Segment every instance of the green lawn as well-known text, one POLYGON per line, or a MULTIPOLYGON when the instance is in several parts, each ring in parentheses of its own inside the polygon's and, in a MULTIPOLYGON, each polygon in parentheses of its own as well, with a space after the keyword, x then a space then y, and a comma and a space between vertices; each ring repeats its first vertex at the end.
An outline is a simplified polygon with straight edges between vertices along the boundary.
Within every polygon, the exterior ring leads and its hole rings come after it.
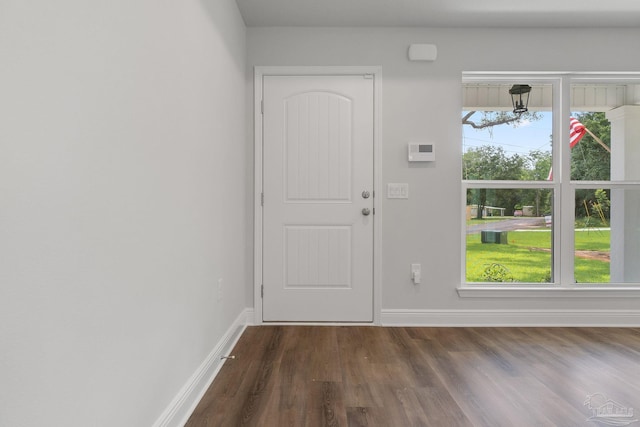
MULTIPOLYGON (((466 274, 468 282, 509 281, 518 282, 543 283, 551 280, 551 231, 543 229, 539 231, 508 231, 508 244, 481 243, 481 234, 472 234, 467 236, 467 267, 466 274)), ((577 282, 584 283, 609 283, 609 262, 576 257, 575 266, 575 277, 577 282)), ((587 250, 609 252, 610 244, 610 231, 576 231, 576 250, 587 250)))
MULTIPOLYGON (((605 261, 593 260, 575 257, 574 273, 576 282, 581 283, 608 283, 610 280, 610 263, 605 261)), ((575 250, 588 250, 610 253, 610 230, 588 230, 586 231, 575 231, 575 250)))

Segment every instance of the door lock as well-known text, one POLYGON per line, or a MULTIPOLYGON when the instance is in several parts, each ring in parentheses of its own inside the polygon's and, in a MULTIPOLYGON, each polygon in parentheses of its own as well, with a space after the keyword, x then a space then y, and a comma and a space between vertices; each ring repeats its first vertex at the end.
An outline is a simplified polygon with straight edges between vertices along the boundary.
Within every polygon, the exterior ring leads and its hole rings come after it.
POLYGON ((370 192, 365 190, 365 191, 362 192, 362 198, 367 199, 370 197, 370 192))

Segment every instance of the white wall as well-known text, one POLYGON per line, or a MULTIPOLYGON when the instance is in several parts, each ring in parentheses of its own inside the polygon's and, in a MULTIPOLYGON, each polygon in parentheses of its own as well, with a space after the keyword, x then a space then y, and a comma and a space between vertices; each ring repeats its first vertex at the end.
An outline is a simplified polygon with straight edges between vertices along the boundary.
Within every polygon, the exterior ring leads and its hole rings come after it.
MULTIPOLYGON (((408 182, 410 198, 406 200, 389 200, 384 197, 386 187, 379 192, 382 196, 382 310, 467 310, 484 309, 509 310, 574 309, 588 312, 594 308, 616 310, 637 308, 637 299, 607 298, 602 300, 594 298, 460 298, 456 291, 461 277, 461 210, 460 206, 461 146, 461 72, 466 71, 639 71, 640 57, 632 54, 640 37, 640 29, 517 30, 494 29, 298 28, 248 28, 248 74, 253 75, 252 66, 315 65, 382 65, 382 182, 408 182), (406 159, 406 143, 412 139, 427 140, 436 143, 437 160, 433 164, 409 166, 406 159), (407 50, 410 43, 432 43, 438 46, 438 59, 431 63, 408 62, 407 50), (410 263, 422 263, 423 283, 416 287, 410 280, 410 263)), ((248 123, 248 150, 252 149, 252 123, 248 123)))
POLYGON ((245 307, 246 283, 252 282, 245 247, 248 210, 245 189, 247 182, 245 103, 245 27, 233 0, 188 0, 172 2, 114 0, 105 2, 3 0, 0 9, 0 426, 149 426, 156 420, 245 307), (216 286, 222 278, 221 301, 216 286))

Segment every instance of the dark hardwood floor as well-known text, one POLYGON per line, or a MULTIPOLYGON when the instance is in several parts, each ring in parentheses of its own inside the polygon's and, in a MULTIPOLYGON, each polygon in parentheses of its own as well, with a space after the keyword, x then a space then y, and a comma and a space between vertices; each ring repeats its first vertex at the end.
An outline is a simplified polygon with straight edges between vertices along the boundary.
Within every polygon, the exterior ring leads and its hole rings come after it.
MULTIPOLYGON (((237 357, 226 362, 187 423, 187 427, 206 426, 461 426, 516 427, 539 426, 594 426, 605 425, 590 419, 593 408, 607 403, 619 412, 634 407, 639 416, 629 417, 619 413, 618 420, 634 421, 640 418, 640 329, 630 328, 399 328, 343 326, 258 326, 247 328, 232 353, 237 357)), ((640 420, 630 424, 640 426, 640 420)))

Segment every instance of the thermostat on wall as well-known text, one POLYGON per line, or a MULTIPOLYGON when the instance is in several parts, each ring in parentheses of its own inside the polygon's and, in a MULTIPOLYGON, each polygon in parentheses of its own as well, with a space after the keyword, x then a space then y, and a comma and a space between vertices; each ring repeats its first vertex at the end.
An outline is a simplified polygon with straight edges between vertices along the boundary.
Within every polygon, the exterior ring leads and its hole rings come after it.
POLYGON ((408 161, 412 162, 421 161, 435 161, 435 155, 434 146, 432 143, 428 143, 408 142, 408 161))

